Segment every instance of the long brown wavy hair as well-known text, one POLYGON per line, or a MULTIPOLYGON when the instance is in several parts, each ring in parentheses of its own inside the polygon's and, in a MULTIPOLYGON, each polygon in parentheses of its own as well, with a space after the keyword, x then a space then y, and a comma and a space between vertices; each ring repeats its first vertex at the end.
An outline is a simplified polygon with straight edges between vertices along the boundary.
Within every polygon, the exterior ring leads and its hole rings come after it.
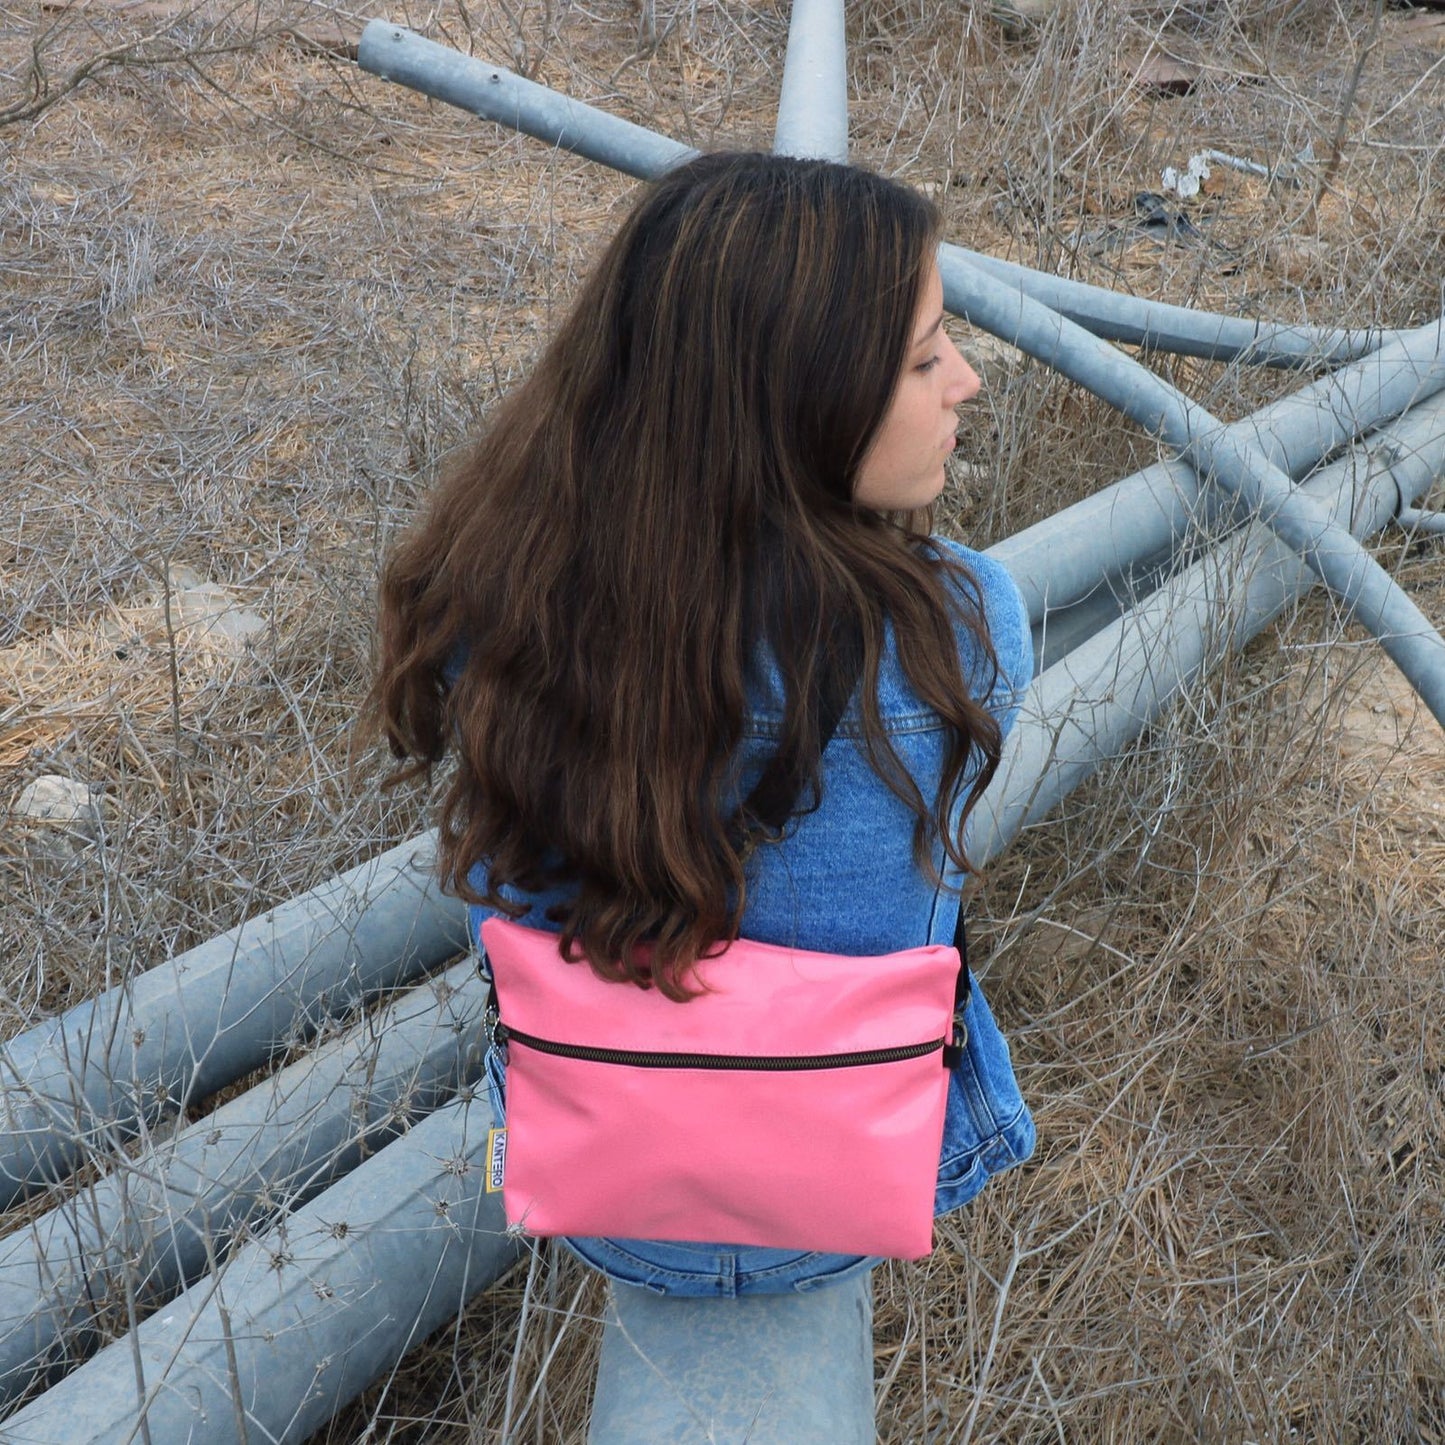
POLYGON ((585 956, 599 975, 687 997, 691 965, 738 932, 747 897, 745 860, 761 829, 740 810, 737 760, 757 658, 770 650, 785 688, 779 756, 802 785, 799 808, 817 805, 821 783, 815 692, 838 668, 838 619, 862 639, 861 740, 873 768, 915 815, 914 858, 933 874, 933 840, 966 872, 962 821, 996 768, 1000 730, 963 679, 954 625, 966 625, 993 663, 976 583, 917 536, 917 518, 880 515, 853 503, 854 479, 901 376, 940 218, 917 192, 855 167, 755 154, 714 154, 691 161, 645 189, 530 377, 499 405, 484 436, 446 476, 383 570, 373 716, 403 766, 393 781, 425 774, 452 748, 458 764, 441 803, 439 861, 444 884, 467 900, 521 913, 499 890, 567 886, 571 900, 554 911, 567 957, 585 956), (910 686, 947 726, 942 786, 926 799, 892 747, 877 705, 877 680, 887 618, 910 686), (489 886, 478 894, 466 874, 482 860, 489 886))

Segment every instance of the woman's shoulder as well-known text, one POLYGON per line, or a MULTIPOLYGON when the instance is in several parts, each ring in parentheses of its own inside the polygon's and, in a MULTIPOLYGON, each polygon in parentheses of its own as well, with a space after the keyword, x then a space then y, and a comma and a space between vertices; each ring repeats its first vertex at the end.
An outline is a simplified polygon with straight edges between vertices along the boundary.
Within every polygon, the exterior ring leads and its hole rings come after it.
POLYGON ((1027 609, 1017 584, 1001 562, 952 539, 935 535, 929 538, 929 544, 939 556, 962 567, 977 589, 986 625, 998 663, 1001 681, 1009 691, 1019 691, 1031 680, 1033 672, 1032 634, 1027 609))
MULTIPOLYGON (((1019 698, 1033 677, 1032 637, 1026 609, 1016 584, 1000 562, 951 539, 933 536, 925 544, 962 571, 950 568, 951 586, 963 600, 982 607, 984 621, 998 666, 997 674, 962 615, 956 620, 955 631, 965 685, 1007 726, 1011 724, 1019 698)), ((902 668, 892 622, 886 623, 878 683, 877 707, 889 732, 934 731, 940 726, 937 716, 918 699, 902 668)), ((744 729, 748 736, 777 737, 783 710, 783 683, 772 656, 762 649, 757 657, 749 689, 749 715, 744 729)), ((845 735, 856 735, 861 729, 858 699, 852 699, 838 730, 845 735)))

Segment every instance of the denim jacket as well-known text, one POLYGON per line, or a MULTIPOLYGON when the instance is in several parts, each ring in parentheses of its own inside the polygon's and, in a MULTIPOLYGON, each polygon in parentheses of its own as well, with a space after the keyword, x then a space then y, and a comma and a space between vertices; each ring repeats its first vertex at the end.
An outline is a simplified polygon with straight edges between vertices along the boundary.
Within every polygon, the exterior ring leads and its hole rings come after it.
MULTIPOLYGON (((861 747, 857 698, 853 698, 823 758, 821 805, 789 822, 779 843, 760 847, 751 860, 742 936, 758 941, 824 952, 869 956, 953 939, 960 909, 958 894, 929 881, 912 856, 913 815, 871 768, 861 747)), ((1035 1128, 1015 1082, 1007 1048, 975 980, 966 1015, 969 1042, 962 1062, 951 1074, 934 1212, 955 1210, 978 1194, 990 1177, 1030 1156, 1035 1128)), ((803 1289, 874 1265, 873 1259, 721 1245, 589 1239, 565 1241, 577 1254, 615 1278, 666 1293, 723 1295, 803 1289)), ((935 538, 932 545, 965 563, 979 583, 999 669, 995 678, 964 631, 958 634, 964 674, 1007 733, 1033 669, 1028 617, 1015 584, 1001 565, 954 542, 935 538)), ((910 691, 889 635, 880 672, 878 704, 894 746, 925 798, 934 796, 944 758, 943 724, 910 691)), ((776 747, 782 720, 781 686, 766 669, 757 682, 742 745, 740 796, 747 793, 776 747)), ((533 906, 521 923, 556 930, 544 911, 561 893, 517 898, 533 906)), ((504 1088, 503 1065, 490 1057, 487 1074, 500 1107, 504 1088)), ((471 909, 473 938, 489 910, 471 909)), ((485 881, 479 866, 471 881, 485 881)))

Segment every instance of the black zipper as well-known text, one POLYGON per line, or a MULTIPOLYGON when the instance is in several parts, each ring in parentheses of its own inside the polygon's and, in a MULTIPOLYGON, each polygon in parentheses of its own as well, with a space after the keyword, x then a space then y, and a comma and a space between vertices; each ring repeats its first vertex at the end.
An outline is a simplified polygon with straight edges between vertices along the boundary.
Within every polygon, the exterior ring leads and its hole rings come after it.
POLYGON ((845 1053, 804 1056, 766 1056, 636 1051, 567 1044, 540 1038, 499 1023, 494 1034, 497 1043, 517 1043, 546 1054, 590 1062, 648 1068, 679 1068, 765 1072, 795 1072, 893 1063, 919 1058, 944 1048, 945 1040, 941 1038, 923 1043, 845 1053))

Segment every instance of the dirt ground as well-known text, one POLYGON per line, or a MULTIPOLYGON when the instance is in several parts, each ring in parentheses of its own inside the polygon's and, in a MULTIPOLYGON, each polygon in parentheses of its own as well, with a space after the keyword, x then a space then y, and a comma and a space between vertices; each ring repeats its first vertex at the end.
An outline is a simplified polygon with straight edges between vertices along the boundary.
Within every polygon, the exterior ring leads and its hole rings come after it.
MULTIPOLYGON (((499 0, 353 10, 281 0, 76 0, 68 5, 0 0, 0 476, 0 811, 44 775, 81 788, 66 828, 0 815, 0 1023, 6 1037, 418 831, 429 798, 379 788, 385 760, 352 736, 368 673, 376 567, 442 459, 525 370, 633 183, 360 73, 350 57, 363 22, 376 13, 697 145, 769 144, 788 15, 785 6, 499 0)), ((1445 740, 1374 645, 1316 598, 1220 668, 993 868, 974 903, 978 955, 1040 1128, 1037 1156, 940 1228, 930 1260, 879 1271, 876 1333, 878 1424, 884 1441, 1445 1441, 1445 740)), ((854 156, 928 190, 960 243, 1132 293, 1265 319, 1345 326, 1419 326, 1445 311, 1445 11, 1284 0, 930 6, 862 0, 848 9, 854 156), (1165 196, 1162 173, 1211 148, 1257 163, 1267 177, 1215 164, 1197 197, 1165 196)), ((581 1440, 602 1296, 574 1266, 539 1258, 521 1335, 522 1279, 498 1287, 321 1432, 324 1441, 581 1440)), ((1055 375, 957 327, 985 378, 942 509, 947 529, 985 546, 1154 458, 1157 444, 1055 375)), ((1151 363, 1218 413, 1234 418, 1298 385, 1298 377, 1153 356, 1151 363)), ((1436 623, 1445 623, 1445 553, 1392 534, 1377 553, 1436 623)))

